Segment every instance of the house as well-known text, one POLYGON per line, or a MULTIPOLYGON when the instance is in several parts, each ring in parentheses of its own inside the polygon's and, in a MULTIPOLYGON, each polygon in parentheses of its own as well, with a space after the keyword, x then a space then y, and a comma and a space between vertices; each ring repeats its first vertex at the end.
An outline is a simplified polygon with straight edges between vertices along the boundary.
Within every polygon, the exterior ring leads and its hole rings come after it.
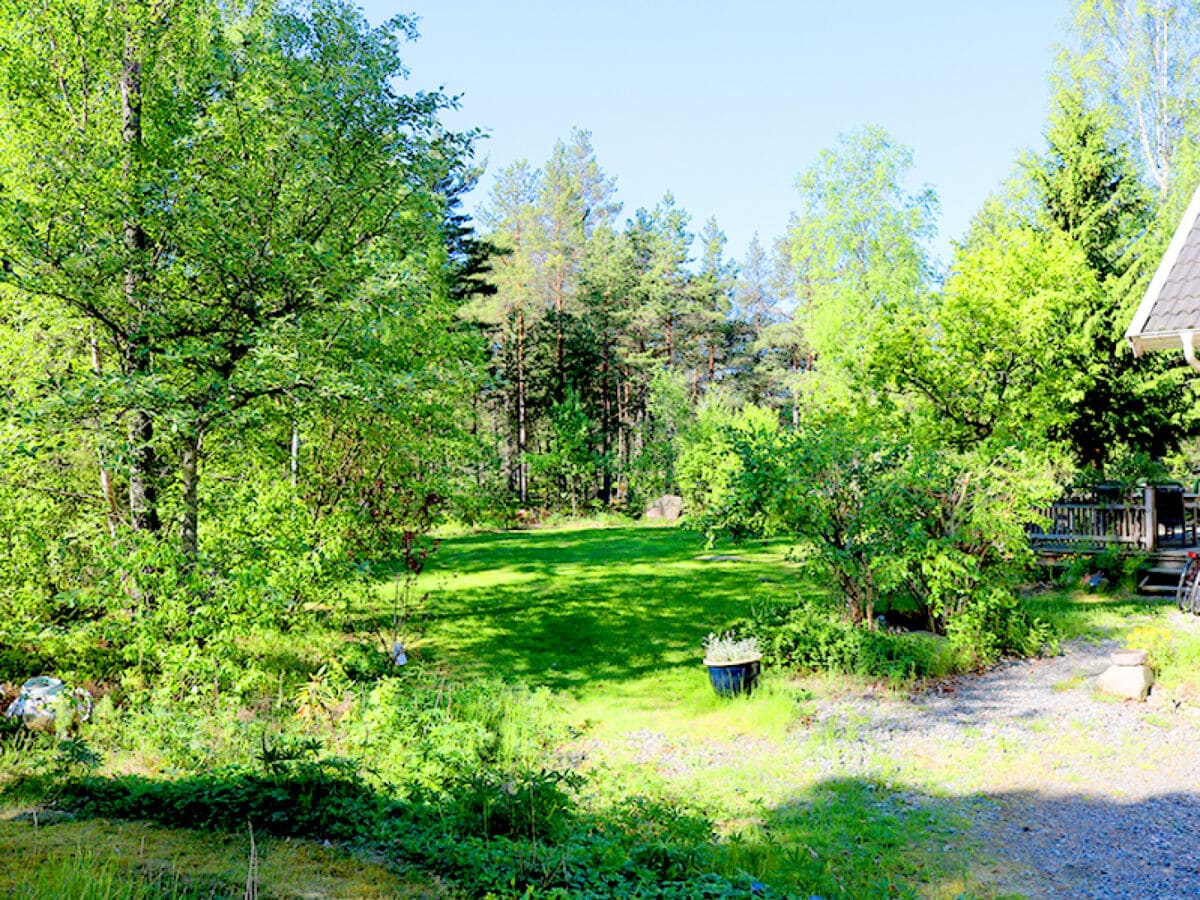
POLYGON ((1126 333, 1135 355, 1157 350, 1181 350, 1190 365, 1200 371, 1196 348, 1196 335, 1200 328, 1200 188, 1198 188, 1185 212, 1126 333))

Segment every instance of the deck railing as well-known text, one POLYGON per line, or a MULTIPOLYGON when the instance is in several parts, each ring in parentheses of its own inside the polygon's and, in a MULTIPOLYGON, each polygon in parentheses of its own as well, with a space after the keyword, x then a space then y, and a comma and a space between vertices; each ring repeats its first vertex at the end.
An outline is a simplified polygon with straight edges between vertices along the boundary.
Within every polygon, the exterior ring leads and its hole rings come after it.
POLYGON ((1151 549, 1154 529, 1148 522, 1153 516, 1153 509, 1144 502, 1132 502, 1125 500, 1113 502, 1065 499, 1036 511, 1044 522, 1030 527, 1030 538, 1035 545, 1102 545, 1114 544, 1151 549))
POLYGON ((1035 548, 1093 548, 1115 545, 1151 551, 1178 541, 1179 546, 1188 546, 1200 539, 1200 495, 1185 493, 1180 486, 1147 485, 1129 493, 1101 491, 1089 496, 1068 496, 1036 511, 1040 518, 1038 523, 1029 526, 1028 533, 1035 548))

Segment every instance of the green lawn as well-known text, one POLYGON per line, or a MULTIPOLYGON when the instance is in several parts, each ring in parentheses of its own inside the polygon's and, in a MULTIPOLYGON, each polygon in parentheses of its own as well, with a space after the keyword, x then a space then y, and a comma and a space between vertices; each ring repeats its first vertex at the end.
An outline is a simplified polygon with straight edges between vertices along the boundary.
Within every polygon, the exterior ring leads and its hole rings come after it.
POLYGON ((701 641, 711 631, 725 630, 749 612, 754 602, 816 589, 802 580, 795 563, 787 559, 790 544, 781 541, 707 547, 702 536, 678 527, 627 526, 603 528, 563 528, 454 537, 442 543, 423 579, 422 588, 431 591, 420 652, 425 659, 442 665, 455 676, 490 675, 558 690, 576 714, 606 728, 630 728, 650 722, 703 730, 714 715, 727 718, 732 708, 747 728, 765 726, 763 704, 724 704, 712 693, 702 661, 701 641))

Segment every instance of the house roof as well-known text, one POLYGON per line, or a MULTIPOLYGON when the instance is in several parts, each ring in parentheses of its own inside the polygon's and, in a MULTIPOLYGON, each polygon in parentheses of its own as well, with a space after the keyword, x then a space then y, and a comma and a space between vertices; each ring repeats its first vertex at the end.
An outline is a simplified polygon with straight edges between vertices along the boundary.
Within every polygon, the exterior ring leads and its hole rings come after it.
POLYGON ((1183 334, 1200 332, 1200 188, 1198 188, 1181 220, 1126 334, 1137 356, 1148 350, 1181 349, 1183 334))

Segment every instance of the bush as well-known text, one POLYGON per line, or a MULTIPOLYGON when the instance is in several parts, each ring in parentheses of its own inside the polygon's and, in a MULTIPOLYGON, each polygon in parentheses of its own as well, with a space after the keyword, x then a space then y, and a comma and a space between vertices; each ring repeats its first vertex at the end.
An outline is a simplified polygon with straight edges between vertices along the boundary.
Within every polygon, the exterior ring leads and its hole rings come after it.
POLYGON ((255 829, 280 836, 302 836, 345 840, 371 837, 378 831, 390 803, 365 784, 355 762, 337 758, 314 760, 289 760, 263 773, 237 767, 175 780, 158 781, 134 775, 111 778, 87 777, 65 783, 59 801, 80 814, 150 821, 172 826, 216 830, 243 829, 249 822, 255 829))
POLYGON ((562 838, 569 826, 575 803, 575 794, 584 780, 576 773, 542 770, 535 773, 510 774, 500 771, 476 773, 447 786, 449 799, 440 811, 457 834, 485 837, 525 838, 553 843, 562 838))
MULTIPOLYGON (((956 629, 960 640, 977 635, 983 640, 970 651, 981 659, 993 658, 997 646, 1008 652, 1026 644, 1012 634, 981 635, 978 624, 1012 627, 992 614, 1004 593, 1015 604, 1015 590, 1034 560, 1025 531, 1032 510, 1058 492, 1049 461, 1019 450, 956 452, 887 433, 886 423, 869 414, 826 410, 808 413, 798 429, 780 429, 772 422, 751 419, 721 433, 736 462, 697 523, 710 537, 790 534, 801 542, 802 560, 811 575, 837 588, 845 617, 855 624, 871 624, 878 609, 914 607, 937 633, 949 635, 954 619, 981 605, 971 624, 956 629)), ((869 651, 855 650, 856 659, 869 651)))
POLYGON ((1030 616, 1009 592, 997 589, 978 596, 956 616, 952 619, 947 630, 947 636, 958 657, 960 666, 965 669, 976 669, 993 664, 1003 655, 1031 656, 1053 649, 1056 645, 1052 627, 1043 620, 1030 616))
POLYGON ((458 686, 401 675, 379 679, 342 723, 357 754, 370 759, 374 773, 398 790, 443 792, 486 770, 527 771, 553 766, 552 751, 567 739, 567 730, 550 691, 485 680, 458 686))
POLYGON ((882 627, 870 628, 847 621, 837 608, 810 600, 759 609, 740 628, 758 639, 766 663, 787 668, 816 670, 879 678, 898 683, 914 678, 940 677, 953 672, 973 669, 995 662, 1002 653, 1035 654, 1051 643, 1048 625, 1032 618, 1001 591, 988 602, 976 604, 954 621, 946 638, 927 632, 894 632, 882 627))
POLYGON ((928 633, 893 634, 883 630, 873 630, 850 623, 835 608, 812 601, 803 600, 792 606, 781 605, 757 611, 741 628, 757 638, 767 663, 788 668, 818 670, 898 680, 947 674, 953 667, 945 640, 928 633))

